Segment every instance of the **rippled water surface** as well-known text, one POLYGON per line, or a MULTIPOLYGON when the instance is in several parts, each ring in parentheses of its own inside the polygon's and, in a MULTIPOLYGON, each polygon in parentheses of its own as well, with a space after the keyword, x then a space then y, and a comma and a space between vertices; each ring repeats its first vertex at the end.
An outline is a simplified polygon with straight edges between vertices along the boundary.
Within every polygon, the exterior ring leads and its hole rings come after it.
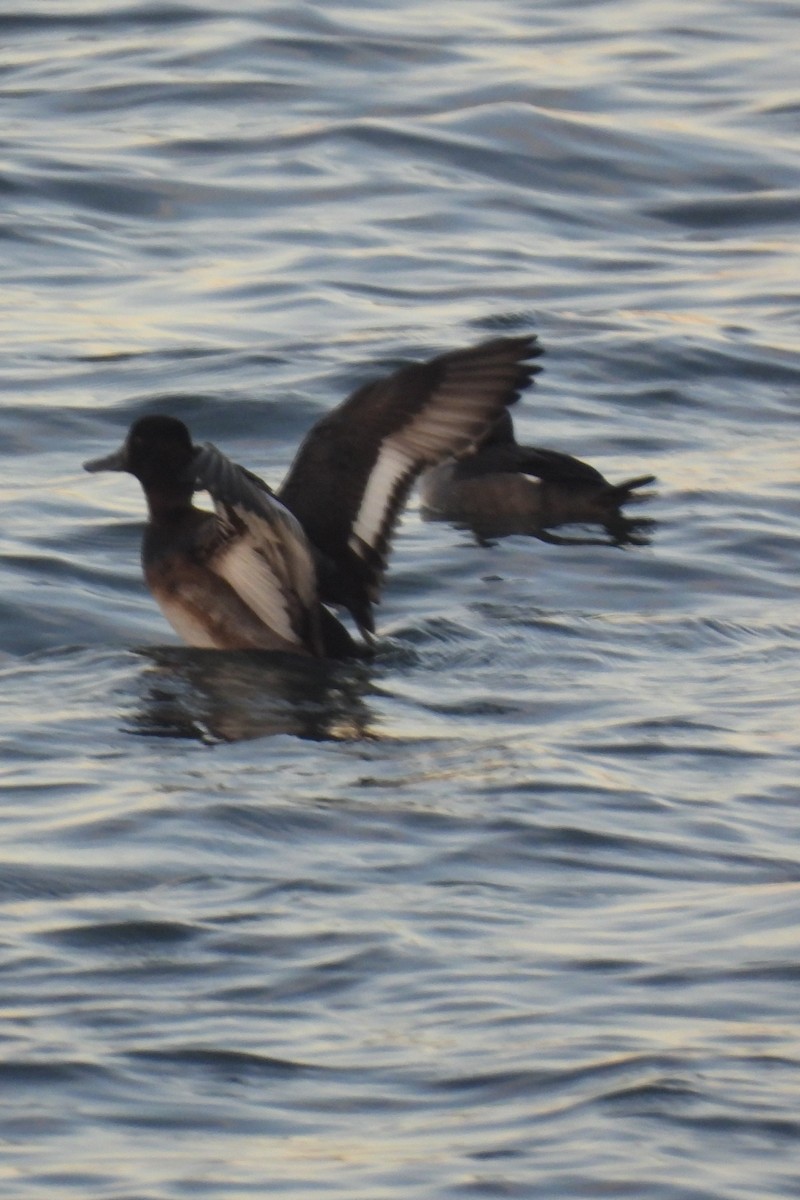
POLYGON ((800 1193, 800 877, 797 704, 800 664, 798 488, 798 16, 783 0, 577 0, 444 4, 116 3, 112 0, 16 1, 1 14, 2 458, 0 981, 0 1197, 117 1200, 271 1196, 385 1200, 476 1197, 749 1200, 800 1193), (139 578, 142 495, 130 477, 83 475, 81 461, 112 449, 136 415, 168 411, 276 484, 306 428, 357 384, 399 363, 501 332, 536 330, 546 346, 545 370, 517 411, 522 438, 583 456, 613 480, 653 471, 649 543, 617 549, 578 528, 570 545, 514 536, 487 546, 410 508, 394 547, 374 665, 327 667, 179 647, 139 578))

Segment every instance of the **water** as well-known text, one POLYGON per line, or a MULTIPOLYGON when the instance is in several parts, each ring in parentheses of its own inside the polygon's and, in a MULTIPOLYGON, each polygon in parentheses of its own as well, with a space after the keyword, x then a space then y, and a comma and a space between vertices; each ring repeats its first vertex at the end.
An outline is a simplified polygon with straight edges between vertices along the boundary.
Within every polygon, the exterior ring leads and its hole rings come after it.
POLYGON ((188 1196, 394 1198, 637 1196, 637 1200, 747 1200, 798 1195, 800 1048, 797 1000, 800 891, 796 700, 800 670, 797 595, 798 216, 796 11, 778 0, 449 5, 53 2, 5 7, 2 30, 2 551, 0 737, 2 743, 0 1198, 165 1200, 188 1196), (137 558, 143 499, 132 479, 83 476, 79 463, 114 447, 134 416, 166 410, 276 484, 308 424, 359 383, 395 363, 501 332, 535 328, 547 348, 545 371, 517 413, 522 438, 581 455, 614 480, 654 471, 650 546, 549 545, 516 536, 489 548, 410 509, 398 538, 379 619, 380 653, 373 667, 319 667, 181 649, 142 586, 137 558))

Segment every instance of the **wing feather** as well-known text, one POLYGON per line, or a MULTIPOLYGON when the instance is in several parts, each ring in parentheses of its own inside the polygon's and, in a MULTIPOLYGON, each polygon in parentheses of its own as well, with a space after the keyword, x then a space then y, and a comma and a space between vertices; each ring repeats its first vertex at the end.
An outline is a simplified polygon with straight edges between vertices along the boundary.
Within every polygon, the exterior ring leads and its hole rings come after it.
POLYGON ((190 468, 195 487, 209 492, 219 519, 217 539, 208 562, 209 568, 228 583, 260 620, 290 644, 305 645, 319 651, 318 595, 316 571, 311 548, 297 519, 276 499, 263 481, 226 457, 210 443, 198 448, 190 468))
POLYGON ((417 474, 448 457, 461 457, 475 449, 499 415, 517 399, 538 368, 532 361, 542 352, 533 336, 497 339, 440 356, 425 363, 410 365, 358 390, 314 426, 303 443, 279 492, 280 500, 297 516, 311 542, 325 555, 330 565, 324 580, 322 599, 346 605, 364 629, 372 629, 371 604, 377 599, 394 528, 417 474))

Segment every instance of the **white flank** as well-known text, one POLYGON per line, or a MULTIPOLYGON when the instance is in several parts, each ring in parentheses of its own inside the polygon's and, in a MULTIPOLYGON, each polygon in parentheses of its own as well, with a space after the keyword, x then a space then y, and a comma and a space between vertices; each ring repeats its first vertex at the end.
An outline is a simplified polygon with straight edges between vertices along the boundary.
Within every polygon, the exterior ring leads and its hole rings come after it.
POLYGON ((390 438, 383 446, 367 483, 349 541, 351 548, 358 552, 360 542, 374 548, 382 527, 390 500, 398 483, 414 464, 414 460, 392 443, 390 438))
MULTIPOLYGON (((285 580, 287 587, 297 595, 305 608, 313 608, 318 598, 316 568, 306 536, 300 524, 291 513, 280 505, 275 504, 284 527, 279 532, 280 551, 282 568, 281 575, 285 580)), ((248 521, 255 536, 263 527, 260 523, 255 526, 248 521)))
POLYGON ((199 648, 217 649, 217 645, 203 622, 194 619, 181 602, 180 597, 176 597, 174 601, 155 592, 155 597, 162 612, 175 631, 187 645, 199 648))
POLYGON ((291 624, 286 596, 283 591, 278 573, 268 560, 244 539, 237 539, 229 550, 218 555, 211 565, 214 572, 228 583, 243 601, 265 625, 289 643, 300 644, 300 639, 291 624))

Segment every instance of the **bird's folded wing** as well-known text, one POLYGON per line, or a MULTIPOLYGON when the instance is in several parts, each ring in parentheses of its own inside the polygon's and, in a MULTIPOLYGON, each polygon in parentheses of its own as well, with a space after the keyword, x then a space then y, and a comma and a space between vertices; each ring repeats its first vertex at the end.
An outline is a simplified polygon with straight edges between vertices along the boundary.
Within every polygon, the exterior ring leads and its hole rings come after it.
POLYGON ((607 481, 596 468, 566 453, 544 448, 519 446, 517 450, 516 470, 533 476, 545 482, 578 487, 606 487, 607 481))
POLYGON ((218 533, 208 565, 212 571, 226 581, 261 620, 289 643, 316 648, 318 599, 315 565, 305 534, 295 517, 274 497, 266 484, 255 475, 230 460, 209 443, 198 449, 190 468, 195 487, 209 492, 219 519, 218 533))

